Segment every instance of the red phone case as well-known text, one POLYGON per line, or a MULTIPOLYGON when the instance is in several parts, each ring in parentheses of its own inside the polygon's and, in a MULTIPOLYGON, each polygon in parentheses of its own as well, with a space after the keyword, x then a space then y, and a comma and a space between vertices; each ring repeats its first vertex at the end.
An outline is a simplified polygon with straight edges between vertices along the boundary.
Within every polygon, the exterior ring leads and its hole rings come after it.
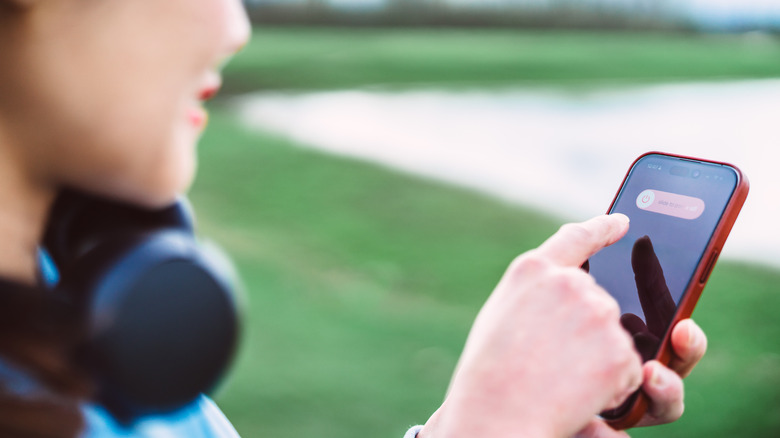
MULTIPOLYGON (((631 165, 607 212, 611 211, 632 170, 638 161, 648 155, 654 154, 695 161, 723 165, 733 168, 737 175, 737 183, 733 193, 694 273, 691 281, 683 294, 673 319, 670 323, 671 328, 679 321, 690 317, 729 234, 746 199, 749 189, 749 182, 743 173, 735 166, 727 163, 659 152, 648 152, 637 158, 631 165)), ((610 426, 618 430, 630 428, 640 420, 648 408, 648 401, 641 389, 637 398, 625 414, 620 417, 605 419, 610 426)), ((670 339, 672 330, 668 330, 660 346, 655 359, 667 366, 670 362, 673 354, 670 347, 670 339)))

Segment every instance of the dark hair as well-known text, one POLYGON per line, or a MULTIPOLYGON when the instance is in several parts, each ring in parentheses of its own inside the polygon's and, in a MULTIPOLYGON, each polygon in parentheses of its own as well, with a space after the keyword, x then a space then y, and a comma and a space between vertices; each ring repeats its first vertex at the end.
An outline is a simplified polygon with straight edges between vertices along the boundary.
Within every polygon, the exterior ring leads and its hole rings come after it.
POLYGON ((77 317, 67 304, 43 289, 12 284, 0 279, 0 437, 34 437, 69 438, 79 436, 84 423, 79 405, 91 392, 88 380, 73 364, 70 359, 74 346, 78 344, 81 331, 77 317))

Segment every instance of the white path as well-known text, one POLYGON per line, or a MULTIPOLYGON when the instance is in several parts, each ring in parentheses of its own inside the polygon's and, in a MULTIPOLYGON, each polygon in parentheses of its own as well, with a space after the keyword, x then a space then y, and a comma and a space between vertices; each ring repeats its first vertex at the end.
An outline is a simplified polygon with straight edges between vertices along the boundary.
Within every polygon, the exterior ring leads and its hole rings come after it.
POLYGON ((513 90, 460 92, 422 91, 395 93, 360 91, 344 91, 303 94, 254 94, 236 100, 236 108, 245 123, 250 126, 284 135, 306 146, 381 163, 391 167, 473 188, 505 199, 541 208, 567 219, 578 220, 604 212, 631 161, 645 151, 658 150, 728 161, 738 165, 751 178, 751 193, 724 252, 724 257, 757 260, 780 266, 780 136, 780 80, 662 85, 574 93, 554 90, 513 90))

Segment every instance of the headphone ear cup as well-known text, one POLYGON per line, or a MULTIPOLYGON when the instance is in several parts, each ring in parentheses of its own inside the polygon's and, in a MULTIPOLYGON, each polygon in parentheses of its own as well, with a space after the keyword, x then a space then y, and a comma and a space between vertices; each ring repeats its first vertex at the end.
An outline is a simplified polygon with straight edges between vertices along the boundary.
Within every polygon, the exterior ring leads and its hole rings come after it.
POLYGON ((53 260, 60 266, 61 276, 55 292, 69 298, 81 314, 86 339, 76 353, 76 358, 92 376, 98 387, 98 400, 119 419, 127 422, 144 414, 171 411, 193 401, 199 394, 212 388, 231 362, 239 334, 239 317, 234 288, 236 280, 233 269, 225 269, 227 261, 198 243, 193 236, 190 208, 183 200, 161 211, 148 211, 71 192, 64 192, 53 208, 45 240, 53 260))
POLYGON ((113 249, 97 248, 82 261, 87 263, 99 258, 110 258, 110 267, 100 276, 87 279, 91 296, 87 304, 85 324, 88 342, 79 353, 79 359, 95 378, 99 388, 99 401, 120 419, 131 419, 143 414, 174 410, 192 401, 200 394, 213 388, 230 363, 235 350, 239 333, 238 308, 232 289, 234 280, 229 273, 214 267, 219 265, 190 237, 180 231, 163 231, 143 238, 118 256, 113 249))

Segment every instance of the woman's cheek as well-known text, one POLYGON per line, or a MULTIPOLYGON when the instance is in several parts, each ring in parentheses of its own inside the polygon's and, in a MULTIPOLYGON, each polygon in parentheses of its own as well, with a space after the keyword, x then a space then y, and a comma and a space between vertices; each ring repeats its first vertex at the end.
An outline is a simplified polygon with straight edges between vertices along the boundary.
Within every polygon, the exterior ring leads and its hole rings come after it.
POLYGON ((147 129, 137 129, 133 132, 119 129, 109 132, 99 141, 94 144, 94 148, 102 149, 101 153, 90 154, 87 148, 82 146, 81 155, 83 159, 81 169, 73 177, 80 181, 76 184, 82 189, 116 199, 150 207, 159 207, 170 203, 179 195, 187 191, 194 178, 196 166, 196 145, 199 133, 178 117, 168 123, 163 122, 171 119, 170 115, 165 116, 158 113, 155 121, 150 120, 145 124, 132 126, 147 126, 147 129))
MULTIPOLYGON (((168 101, 178 101, 179 105, 168 106, 169 110, 158 113, 156 120, 148 120, 146 126, 157 126, 157 132, 148 131, 150 138, 140 139, 136 150, 139 155, 133 160, 139 168, 132 175, 133 183, 140 189, 138 195, 143 198, 145 204, 159 204, 173 199, 187 190, 194 179, 196 167, 196 150, 198 141, 206 120, 193 121, 191 111, 196 110, 202 112, 202 108, 183 90, 179 96, 169 96, 168 101)), ((148 114, 153 114, 150 107, 148 114)), ((164 108, 162 104, 156 108, 164 108)), ((125 145, 131 149, 132 145, 125 145)))

